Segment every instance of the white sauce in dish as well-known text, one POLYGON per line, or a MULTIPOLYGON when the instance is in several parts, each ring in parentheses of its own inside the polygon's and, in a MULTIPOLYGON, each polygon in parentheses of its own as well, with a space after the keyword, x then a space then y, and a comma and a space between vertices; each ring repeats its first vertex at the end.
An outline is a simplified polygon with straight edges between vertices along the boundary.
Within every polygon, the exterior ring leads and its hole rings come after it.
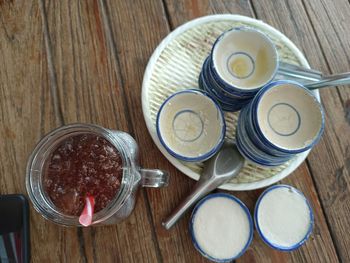
POLYGON ((292 188, 286 187, 278 187, 267 192, 262 198, 257 211, 257 222, 261 232, 268 242, 272 243, 274 246, 288 248, 293 247, 304 239, 308 233, 311 221, 310 209, 304 196, 292 188))
POLYGON ((234 200, 230 198, 221 196, 207 198, 200 206, 194 215, 193 224, 193 235, 198 245, 203 252, 213 258, 218 259, 229 259, 238 256, 249 242, 251 233, 250 230, 250 222, 247 214, 241 206, 234 200))

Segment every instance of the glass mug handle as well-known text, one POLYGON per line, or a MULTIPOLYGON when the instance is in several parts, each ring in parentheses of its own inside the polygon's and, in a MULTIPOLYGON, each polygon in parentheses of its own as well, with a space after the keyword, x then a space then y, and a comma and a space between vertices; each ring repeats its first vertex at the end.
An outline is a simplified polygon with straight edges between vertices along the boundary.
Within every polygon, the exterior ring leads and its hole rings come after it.
POLYGON ((142 182, 141 183, 143 187, 157 187, 155 188, 161 187, 165 187, 168 185, 169 181, 169 176, 168 172, 162 170, 154 169, 140 169, 141 177, 142 182))

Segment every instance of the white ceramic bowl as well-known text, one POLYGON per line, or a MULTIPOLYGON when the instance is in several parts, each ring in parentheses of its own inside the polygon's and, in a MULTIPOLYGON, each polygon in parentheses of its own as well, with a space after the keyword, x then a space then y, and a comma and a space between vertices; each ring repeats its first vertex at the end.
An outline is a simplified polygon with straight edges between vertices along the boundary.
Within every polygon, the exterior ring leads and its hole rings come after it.
POLYGON ((247 27, 238 27, 225 32, 218 38, 214 44, 212 52, 212 60, 213 67, 218 79, 229 85, 232 89, 236 89, 247 92, 251 91, 255 91, 269 82, 274 78, 278 68, 278 55, 274 44, 265 34, 255 29, 247 27))
MULTIPOLYGON (((249 128, 249 121, 248 119, 252 116, 249 116, 249 108, 247 107, 241 110, 236 131, 236 144, 238 149, 244 158, 260 166, 267 167, 271 167, 280 165, 286 162, 291 159, 293 155, 277 156, 265 151, 265 149, 261 147, 261 145, 256 143, 256 138, 250 136, 248 132, 247 128, 249 128)), ((253 131, 250 126, 250 132, 254 132, 253 131)))
POLYGON ((236 259, 245 253, 251 243, 253 236, 253 222, 248 208, 237 198, 231 195, 224 193, 214 193, 206 196, 197 204, 193 211, 190 222, 190 232, 193 243, 196 249, 205 257, 216 262, 230 262, 236 259))
POLYGON ((256 228, 260 236, 266 244, 275 249, 283 251, 291 251, 296 249, 303 245, 309 237, 312 231, 314 223, 314 216, 310 205, 308 201, 302 193, 294 187, 286 185, 276 185, 270 187, 263 192, 256 203, 254 214, 254 219, 256 228))
POLYGON ((261 135, 261 139, 273 148, 288 153, 299 153, 307 150, 313 147, 319 141, 324 129, 324 113, 321 105, 313 94, 306 88, 296 82, 288 81, 277 81, 269 84, 260 91, 256 96, 252 104, 253 120, 257 128, 258 133, 261 135))
POLYGON ((216 101, 210 97, 204 92, 199 90, 186 90, 175 93, 165 100, 159 111, 156 124, 158 137, 163 145, 171 155, 181 160, 188 161, 203 161, 214 155, 220 148, 224 140, 226 127, 223 113, 216 101))

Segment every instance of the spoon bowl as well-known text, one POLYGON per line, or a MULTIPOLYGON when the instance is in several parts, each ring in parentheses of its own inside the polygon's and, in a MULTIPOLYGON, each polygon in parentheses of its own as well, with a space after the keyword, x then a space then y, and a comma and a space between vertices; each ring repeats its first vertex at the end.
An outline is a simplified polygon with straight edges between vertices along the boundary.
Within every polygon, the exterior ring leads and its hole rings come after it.
POLYGON ((238 175, 244 164, 244 159, 238 150, 235 144, 225 141, 223 146, 218 153, 215 154, 212 158, 205 162, 205 164, 202 175, 192 191, 177 207, 168 217, 162 224, 166 229, 170 229, 184 214, 187 210, 193 206, 198 200, 221 185, 225 183, 234 177, 238 175))

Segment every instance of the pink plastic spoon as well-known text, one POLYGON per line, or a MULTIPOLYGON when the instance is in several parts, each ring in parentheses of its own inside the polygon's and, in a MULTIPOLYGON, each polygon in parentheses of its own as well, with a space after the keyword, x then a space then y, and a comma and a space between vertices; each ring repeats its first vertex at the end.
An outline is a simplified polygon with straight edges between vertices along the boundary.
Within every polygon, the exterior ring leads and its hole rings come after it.
POLYGON ((91 225, 94 211, 95 200, 93 196, 87 196, 85 200, 86 200, 85 206, 83 210, 81 216, 80 214, 79 220, 80 224, 86 227, 90 225, 91 225))

